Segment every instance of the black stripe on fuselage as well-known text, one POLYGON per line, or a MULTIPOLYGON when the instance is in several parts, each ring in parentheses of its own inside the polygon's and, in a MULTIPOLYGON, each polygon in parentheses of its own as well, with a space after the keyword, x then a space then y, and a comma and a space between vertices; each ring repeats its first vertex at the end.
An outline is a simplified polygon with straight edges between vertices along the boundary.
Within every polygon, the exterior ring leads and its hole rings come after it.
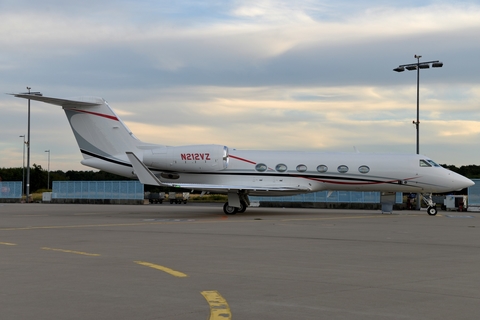
POLYGON ((128 163, 113 159, 102 156, 99 155, 82 149, 80 149, 81 153, 85 154, 89 156, 103 160, 107 162, 113 163, 119 165, 130 167, 132 167, 133 166, 129 163, 128 163))

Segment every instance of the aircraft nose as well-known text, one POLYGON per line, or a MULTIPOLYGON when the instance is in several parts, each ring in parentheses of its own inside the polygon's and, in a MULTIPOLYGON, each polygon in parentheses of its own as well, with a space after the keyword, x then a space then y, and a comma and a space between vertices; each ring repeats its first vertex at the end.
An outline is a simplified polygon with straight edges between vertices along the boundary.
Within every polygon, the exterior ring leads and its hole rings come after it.
POLYGON ((453 179, 455 181, 453 181, 457 188, 456 190, 460 190, 470 187, 476 184, 472 180, 458 174, 456 174, 452 177, 453 179))
POLYGON ((474 183, 471 179, 465 178, 467 179, 466 183, 469 184, 465 187, 469 187, 475 185, 475 181, 474 183))

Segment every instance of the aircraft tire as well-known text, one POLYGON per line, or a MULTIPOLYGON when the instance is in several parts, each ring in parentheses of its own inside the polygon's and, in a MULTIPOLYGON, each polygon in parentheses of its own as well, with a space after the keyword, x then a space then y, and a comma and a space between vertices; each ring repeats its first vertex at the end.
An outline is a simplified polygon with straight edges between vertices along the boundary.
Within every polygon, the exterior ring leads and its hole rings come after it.
POLYGON ((236 212, 241 213, 242 213, 246 211, 247 207, 247 204, 243 201, 239 202, 241 203, 241 207, 237 209, 239 210, 236 212))
POLYGON ((437 209, 434 207, 428 207, 427 209, 427 213, 432 216, 435 216, 437 213, 437 209))
POLYGON ((234 207, 228 205, 228 202, 226 202, 223 207, 223 210, 226 215, 233 215, 237 213, 238 212, 238 208, 234 207))

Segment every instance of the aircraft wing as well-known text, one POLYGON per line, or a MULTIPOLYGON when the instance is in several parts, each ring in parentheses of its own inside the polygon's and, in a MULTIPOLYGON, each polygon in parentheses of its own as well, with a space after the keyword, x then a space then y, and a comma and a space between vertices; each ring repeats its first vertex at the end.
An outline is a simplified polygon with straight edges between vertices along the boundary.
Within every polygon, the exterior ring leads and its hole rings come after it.
POLYGON ((221 190, 225 191, 234 190, 268 191, 298 191, 305 192, 312 191, 308 188, 280 186, 261 186, 233 185, 198 184, 186 183, 167 183, 163 182, 149 170, 145 164, 141 161, 138 158, 133 152, 125 152, 130 161, 138 178, 142 184, 164 186, 200 190, 221 190))
POLYGON ((163 185, 167 186, 199 190, 222 190, 226 191, 233 190, 239 190, 262 191, 295 191, 308 192, 312 190, 309 188, 293 187, 289 187, 281 186, 283 187, 271 186, 266 186, 258 187, 260 186, 237 185, 225 185, 203 184, 195 184, 169 183, 165 184, 165 182, 163 185))
POLYGON ((168 184, 165 184, 156 177, 147 167, 143 162, 139 160, 137 156, 132 152, 126 152, 126 154, 132 165, 136 175, 139 180, 142 184, 153 185, 164 186, 168 186, 168 184))

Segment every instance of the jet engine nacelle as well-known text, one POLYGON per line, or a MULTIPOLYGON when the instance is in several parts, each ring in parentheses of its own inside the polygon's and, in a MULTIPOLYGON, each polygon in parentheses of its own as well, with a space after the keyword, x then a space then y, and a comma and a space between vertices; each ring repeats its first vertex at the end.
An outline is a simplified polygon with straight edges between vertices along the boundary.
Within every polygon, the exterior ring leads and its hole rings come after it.
POLYGON ((144 151, 143 161, 148 167, 152 167, 161 170, 183 172, 219 171, 227 168, 229 160, 229 152, 226 146, 210 144, 212 145, 195 145, 172 147, 168 146, 144 151))

